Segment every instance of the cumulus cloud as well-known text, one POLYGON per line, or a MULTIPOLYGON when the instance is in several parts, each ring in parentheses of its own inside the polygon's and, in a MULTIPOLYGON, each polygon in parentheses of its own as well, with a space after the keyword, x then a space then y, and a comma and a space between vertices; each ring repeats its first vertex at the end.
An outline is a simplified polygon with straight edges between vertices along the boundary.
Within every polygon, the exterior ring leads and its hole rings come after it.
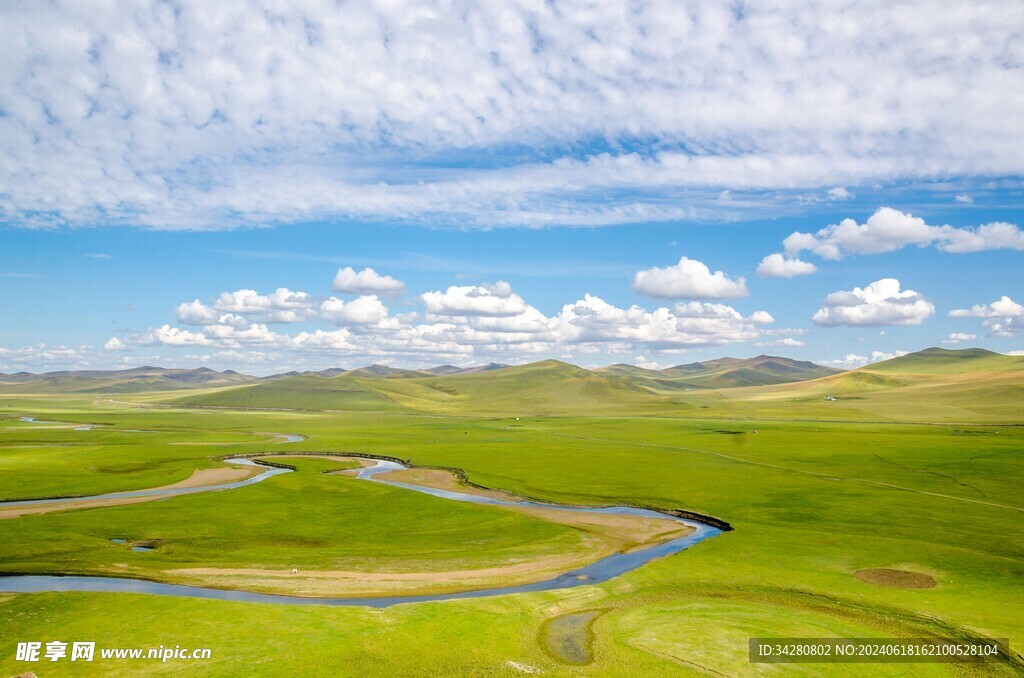
POLYGON ((977 335, 972 333, 966 333, 959 332, 955 333, 950 333, 946 339, 941 342, 944 344, 958 344, 967 341, 972 341, 977 339, 977 335))
MULTIPOLYGON (((109 346, 197 346, 243 354, 247 352, 286 357, 301 365, 309 355, 364 356, 375 360, 464 361, 475 357, 479 360, 527 359, 545 354, 559 354, 569 349, 583 353, 629 354, 638 352, 673 353, 691 348, 753 341, 790 330, 767 330, 775 320, 769 312, 760 309, 745 315, 726 304, 689 301, 649 310, 636 305, 621 309, 590 293, 549 317, 529 304, 503 280, 492 284, 449 287, 445 292, 433 291, 420 296, 426 313, 413 312, 391 316, 377 295, 364 295, 348 301, 332 297, 322 301, 310 322, 326 321, 339 327, 330 330, 311 328, 292 334, 271 331, 266 324, 246 321, 244 317, 193 302, 178 307, 180 322, 211 320, 196 331, 165 325, 125 338, 112 338, 109 346)), ((308 295, 286 290, 275 295, 260 295, 245 290, 220 296, 221 307, 265 312, 275 307, 264 299, 277 298, 277 304, 305 305, 308 295)))
POLYGON ((111 337, 104 345, 104 349, 108 351, 120 351, 129 350, 130 346, 125 343, 117 337, 111 337))
POLYGON ((798 340, 791 337, 788 337, 777 340, 764 342, 756 342, 754 346, 763 347, 802 347, 806 345, 804 341, 798 340))
POLYGON ((813 233, 794 232, 784 240, 785 253, 791 257, 798 257, 802 251, 809 251, 825 259, 838 260, 849 254, 876 254, 895 251, 909 245, 924 246, 934 245, 942 251, 958 253, 997 249, 1024 249, 1024 233, 1016 225, 1000 222, 983 225, 975 229, 928 225, 923 219, 889 207, 881 207, 863 224, 859 224, 853 219, 849 218, 813 233))
POLYGON ((511 286, 506 282, 500 281, 492 285, 474 286, 451 286, 445 292, 431 291, 420 296, 428 312, 435 315, 448 316, 518 316, 528 309, 526 302, 518 295, 512 292, 511 286))
POLYGON ((215 323, 219 317, 219 313, 214 309, 205 305, 197 299, 190 302, 186 302, 178 305, 175 312, 179 322, 191 325, 203 325, 215 323))
POLYGON ((870 356, 864 356, 857 354, 850 353, 839 359, 823 360, 818 361, 820 364, 841 369, 852 369, 870 364, 887 360, 908 354, 902 350, 897 350, 892 352, 872 351, 870 356))
POLYGON ((770 315, 760 310, 747 318, 728 305, 696 302, 680 303, 670 309, 664 307, 649 311, 637 306, 624 309, 616 307, 595 296, 588 294, 581 300, 563 307, 558 322, 564 340, 577 343, 619 342, 625 345, 640 345, 657 350, 669 350, 691 347, 719 345, 756 339, 761 333, 758 324, 774 322, 770 315))
POLYGON ((998 300, 989 304, 974 305, 969 309, 957 309, 950 311, 949 316, 956 318, 980 318, 983 326, 988 327, 990 336, 1005 337, 1012 337, 1024 330, 1024 306, 1017 303, 1007 296, 1003 296, 998 300))
POLYGON ((141 335, 135 343, 144 346, 158 344, 174 346, 206 346, 214 343, 202 333, 192 332, 165 324, 158 328, 151 329, 141 335))
POLYGON ((828 198, 833 201, 843 201, 852 199, 855 196, 843 187, 834 187, 827 192, 828 198))
POLYGON ((900 290, 900 283, 897 279, 887 278, 872 283, 865 288, 856 287, 851 291, 834 292, 825 297, 820 308, 812 318, 817 325, 827 327, 843 325, 854 326, 917 325, 934 313, 934 305, 914 290, 900 290))
POLYGON ((757 269, 758 274, 767 277, 780 277, 787 278, 814 273, 818 268, 812 263, 803 261, 796 257, 788 257, 780 253, 773 253, 763 258, 757 269))
POLYGON ((62 345, 54 346, 41 343, 35 345, 13 348, 0 347, 0 370, 20 371, 28 369, 35 370, 47 370, 66 369, 70 367, 87 367, 94 362, 95 357, 88 347, 82 346, 71 347, 62 345))
POLYGON ((351 301, 347 302, 331 297, 322 303, 320 309, 320 315, 326 320, 337 325, 378 325, 388 318, 388 310, 376 295, 368 295, 359 297, 351 301))
POLYGON ((6 158, 0 215, 18 225, 117 223, 163 228, 217 228, 322 217, 406 219, 473 226, 618 223, 684 218, 709 205, 728 210, 732 201, 714 201, 722 188, 854 187, 869 182, 952 176, 1018 176, 1024 172, 1020 149, 1024 103, 1003 93, 1021 89, 1016 43, 1024 12, 1016 3, 974 2, 935 10, 931 2, 911 2, 890 13, 869 4, 748 3, 741 12, 720 3, 600 3, 590 7, 521 2, 452 5, 434 0, 344 5, 318 0, 293 5, 256 0, 219 5, 215 12, 199 0, 109 6, 99 13, 85 4, 66 1, 10 4, 4 15, 5 66, 0 75, 5 114, 0 119, 0 157, 6 158), (585 151, 591 139, 648 143, 640 153, 585 151), (526 150, 511 163, 493 151, 514 145, 526 150), (472 156, 456 168, 451 150, 472 156))
POLYGON ((633 289, 638 293, 649 297, 667 299, 725 299, 749 296, 744 277, 733 280, 721 271, 712 272, 704 263, 682 256, 677 264, 663 268, 656 267, 638 272, 633 277, 633 289))
POLYGON ((358 272, 351 267, 346 267, 338 270, 332 284, 332 290, 336 292, 365 295, 372 294, 395 295, 404 293, 405 289, 404 283, 389 276, 379 274, 372 268, 367 267, 358 272))
POLYGON ((247 324, 246 317, 266 323, 296 323, 306 321, 315 315, 317 311, 316 300, 307 292, 297 292, 284 288, 280 288, 269 294, 263 295, 252 289, 244 289, 221 293, 211 307, 197 300, 180 304, 176 309, 177 319, 183 323, 193 325, 226 324, 236 326, 247 324))

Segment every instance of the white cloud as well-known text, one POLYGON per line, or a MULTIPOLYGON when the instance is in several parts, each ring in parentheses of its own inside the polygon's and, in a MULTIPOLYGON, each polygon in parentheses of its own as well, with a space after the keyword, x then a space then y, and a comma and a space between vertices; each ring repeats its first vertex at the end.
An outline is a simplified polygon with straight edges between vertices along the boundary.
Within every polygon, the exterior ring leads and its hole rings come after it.
POLYGON ((173 346, 190 346, 194 345, 205 346, 214 343, 202 333, 196 333, 165 324, 158 328, 151 329, 141 335, 135 342, 140 345, 148 345, 161 344, 173 346))
POLYGON ((1022 89, 1017 42, 1024 11, 1014 2, 971 2, 941 8, 920 0, 883 13, 870 4, 747 3, 741 12, 721 3, 599 3, 591 6, 522 2, 453 5, 435 0, 339 5, 328 0, 270 4, 254 1, 217 5, 191 0, 94 8, 68 0, 49 3, 11 3, 4 15, 4 114, 0 119, 0 158, 6 159, 0 209, 5 221, 25 225, 121 223, 160 228, 220 228, 323 217, 408 219, 467 226, 618 223, 680 218, 707 209, 734 209, 736 189, 851 186, 916 178, 1021 175, 1023 102, 1004 93, 1022 89), (558 154, 596 137, 610 141, 652 139, 642 154, 558 154), (514 145, 527 149, 510 167, 493 161, 494 151, 514 145), (461 169, 450 162, 452 150, 480 149, 461 169), (714 201, 722 188, 733 188, 734 201, 714 201), (645 189, 621 198, 615 189, 645 189), (684 145, 692 152, 659 150, 684 145))
POLYGON ((763 258, 757 269, 757 273, 766 277, 780 277, 787 278, 814 273, 818 268, 810 262, 805 262, 796 257, 787 257, 780 253, 773 253, 763 258))
POLYGON ((1007 353, 1007 355, 1014 356, 1024 356, 1024 350, 1012 350, 1007 353))
POLYGON ((352 267, 346 267, 338 270, 333 281, 332 290, 336 292, 365 295, 370 294, 396 295, 404 293, 405 289, 404 283, 389 276, 378 274, 374 269, 369 267, 357 272, 352 267))
POLYGON ((111 260, 112 256, 108 254, 104 253, 86 253, 84 256, 88 258, 100 260, 111 260))
POLYGON ((754 346, 763 347, 802 347, 806 345, 805 342, 789 337, 777 340, 766 342, 756 342, 754 346))
POLYGON ((352 301, 346 302, 333 297, 326 300, 321 304, 320 315, 327 321, 337 325, 378 325, 388 318, 388 310, 376 295, 371 295, 358 297, 352 301))
POLYGON ((990 304, 975 305, 969 309, 957 309, 950 311, 949 316, 956 318, 982 318, 982 325, 988 328, 990 336, 1005 337, 1014 337, 1024 329, 1024 306, 1017 303, 1007 296, 1002 296, 1000 299, 990 304))
POLYGON ((1024 233, 1015 225, 1003 222, 995 222, 978 227, 976 230, 964 229, 952 229, 946 227, 945 241, 938 246, 942 250, 955 253, 974 252, 993 249, 1005 249, 1024 250, 1024 233))
POLYGON ((226 324, 236 326, 248 325, 247 317, 266 323, 296 323, 305 321, 316 315, 317 309, 316 301, 309 293, 292 291, 286 288, 279 288, 272 293, 263 296, 251 288, 221 293, 211 308, 198 299, 180 304, 176 309, 176 316, 180 322, 192 325, 226 324))
POLYGON ((901 291, 899 280, 888 278, 873 282, 864 289, 857 287, 850 291, 835 292, 825 297, 820 308, 812 318, 816 324, 827 327, 840 325, 859 326, 903 325, 918 325, 934 313, 934 305, 919 294, 912 290, 901 291))
POLYGON ((721 271, 712 272, 704 263, 682 256, 678 264, 662 268, 655 267, 637 272, 633 279, 633 289, 638 293, 649 297, 667 299, 724 299, 750 296, 743 277, 733 280, 721 271))
POLYGON ((843 187, 834 187, 827 192, 828 198, 833 201, 845 201, 854 198, 853 194, 843 187))
POLYGON ((973 199, 970 195, 962 194, 957 194, 954 198, 954 202, 964 204, 970 204, 975 203, 973 199))
POLYGON ((451 286, 445 292, 431 291, 420 296, 429 314, 445 316, 518 316, 528 309, 526 302, 518 295, 512 292, 511 287, 507 282, 500 281, 492 285, 474 286, 451 286))
POLYGON ((216 310, 207 306, 197 299, 196 300, 180 304, 176 309, 176 315, 179 322, 192 325, 201 325, 212 324, 218 321, 219 314, 216 310))
POLYGON ((830 360, 818 360, 819 364, 842 369, 852 369, 902 356, 908 353, 902 350, 897 350, 892 352, 872 351, 871 356, 863 356, 856 354, 848 354, 842 358, 830 360))
POLYGON ((125 343, 117 337, 111 337, 104 345, 104 349, 110 351, 118 351, 129 350, 130 346, 125 343))
MULTIPOLYGON (((760 309, 746 316, 726 304, 691 301, 651 310, 638 307, 618 308, 591 294, 563 307, 559 313, 549 317, 524 301, 506 281, 486 285, 449 287, 445 292, 435 291, 421 295, 426 314, 415 312, 392 316, 378 297, 368 294, 347 302, 330 296, 320 304, 316 318, 341 326, 333 331, 313 328, 293 334, 273 332, 263 323, 249 323, 240 316, 221 312, 198 332, 165 325, 127 339, 111 338, 112 346, 197 346, 242 354, 249 351, 272 356, 286 366, 307 364, 310 355, 360 357, 378 362, 398 360, 421 365, 430 362, 500 361, 521 360, 547 355, 561 355, 567 350, 590 354, 678 353, 689 348, 755 341, 763 337, 794 332, 764 328, 775 321, 769 312, 760 309)), ((262 296, 245 290, 222 296, 223 307, 264 311, 271 307, 262 296)), ((178 310, 181 317, 202 321, 209 307, 184 304, 178 310)), ((282 299, 308 299, 303 293, 286 291, 276 295, 280 305, 282 299)), ((241 362, 233 353, 230 362, 241 362)))
POLYGON ((301 308, 309 303, 307 294, 302 292, 293 292, 285 288, 280 288, 270 295, 261 295, 253 289, 242 289, 232 292, 222 292, 214 306, 219 310, 243 313, 263 312, 273 309, 287 308, 285 309, 301 308))
POLYGON ((655 350, 671 350, 688 347, 721 345, 736 342, 752 341, 762 334, 757 324, 774 322, 769 313, 759 311, 746 318, 730 306, 692 301, 675 305, 672 309, 660 308, 649 311, 635 305, 625 310, 611 305, 598 297, 587 294, 583 299, 564 307, 558 319, 562 341, 581 343, 619 342, 626 346, 642 345, 655 350))
POLYGON ((61 345, 53 346, 41 343, 34 345, 11 349, 0 347, 0 370, 13 371, 34 370, 39 371, 88 367, 94 362, 95 357, 87 346, 70 347, 61 345))
POLYGON ((977 335, 970 333, 951 333, 946 339, 941 342, 944 344, 958 344, 967 341, 972 341, 977 339, 977 335))
POLYGON ((928 225, 923 219, 889 207, 880 207, 863 225, 850 218, 813 233, 794 232, 784 240, 785 253, 791 257, 798 257, 802 251, 810 251, 825 259, 839 260, 848 254, 875 254, 895 251, 909 245, 925 246, 934 245, 943 251, 955 253, 972 252, 994 249, 1024 249, 1024 233, 1015 225, 999 222, 982 225, 975 229, 928 225))

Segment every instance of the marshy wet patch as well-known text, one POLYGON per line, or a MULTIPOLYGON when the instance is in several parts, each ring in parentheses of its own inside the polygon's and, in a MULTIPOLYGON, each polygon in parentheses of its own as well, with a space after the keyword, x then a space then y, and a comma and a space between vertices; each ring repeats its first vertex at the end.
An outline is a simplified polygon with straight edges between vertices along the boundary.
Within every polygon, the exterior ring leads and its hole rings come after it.
POLYGON ((592 626, 595 619, 608 611, 603 609, 569 613, 547 620, 543 625, 540 632, 540 644, 545 652, 557 659, 570 664, 579 665, 590 664, 593 660, 593 643, 594 637, 592 626))
POLYGON ((885 568, 870 568, 853 572, 856 578, 867 583, 890 588, 911 589, 924 589, 936 587, 937 583, 934 578, 926 574, 904 570, 885 568))
POLYGON ((129 543, 129 550, 139 553, 146 553, 154 551, 160 546, 161 540, 157 539, 153 540, 146 540, 134 541, 129 543))

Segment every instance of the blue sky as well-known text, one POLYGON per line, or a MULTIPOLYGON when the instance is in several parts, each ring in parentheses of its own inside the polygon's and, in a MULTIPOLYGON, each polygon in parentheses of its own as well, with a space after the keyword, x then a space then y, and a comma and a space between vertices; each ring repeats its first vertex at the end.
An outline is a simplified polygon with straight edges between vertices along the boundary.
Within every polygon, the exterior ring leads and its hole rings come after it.
POLYGON ((754 9, 707 4, 611 3, 594 12, 572 3, 455 8, 427 3, 339 9, 329 2, 283 13, 256 1, 218 11, 187 3, 154 3, 139 11, 92 16, 75 5, 7 6, 0 24, 12 56, 0 79, 0 372, 146 365, 227 367, 254 373, 333 366, 516 363, 554 357, 589 366, 626 362, 661 367, 724 355, 779 354, 849 367, 929 346, 983 346, 1003 353, 1024 350, 1023 232, 1024 92, 1024 10, 1011 3, 949 3, 942 13, 912 3, 897 11, 863 2, 844 8, 765 3, 754 9))

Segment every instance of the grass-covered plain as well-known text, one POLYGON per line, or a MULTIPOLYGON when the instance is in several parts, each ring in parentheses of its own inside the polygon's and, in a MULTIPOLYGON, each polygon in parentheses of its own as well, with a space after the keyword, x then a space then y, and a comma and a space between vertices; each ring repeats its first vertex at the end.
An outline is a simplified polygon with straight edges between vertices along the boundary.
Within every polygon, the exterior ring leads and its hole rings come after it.
MULTIPOLYGON (((832 416, 845 403, 813 396, 768 407, 741 388, 718 392, 724 404, 680 408, 674 416, 528 416, 507 395, 504 416, 441 415, 418 412, 304 412, 134 408, 104 399, 58 396, 6 397, 0 442, 0 495, 43 496, 161 485, 233 453, 311 451, 392 455, 420 464, 463 468, 473 482, 551 501, 594 504, 623 503, 698 511, 728 520, 736 529, 671 558, 661 559, 605 584, 539 594, 399 606, 380 611, 256 605, 118 594, 31 594, 0 597, 0 624, 5 630, 0 669, 14 675, 26 667, 13 661, 16 640, 94 639, 108 646, 175 645, 213 648, 214 659, 201 667, 208 674, 520 675, 524 666, 553 675, 681 675, 779 673, 778 668, 746 664, 746 638, 753 636, 861 636, 982 635, 1024 644, 1024 522, 1024 436, 1020 400, 1000 407, 1019 389, 1019 378, 993 379, 981 403, 975 391, 958 400, 946 389, 937 405, 922 397, 872 418, 873 396, 865 390, 843 416, 832 416), (583 610, 604 610, 594 621, 593 664, 576 667, 546 653, 540 634, 550 618, 583 610), (926 573, 938 583, 931 589, 895 589, 860 581, 853 573, 873 567, 926 573), (49 431, 13 421, 17 413, 60 422, 105 422, 109 431, 49 431), (30 448, 60 459, 61 476, 49 478, 30 448), (303 433, 309 440, 282 447, 267 432, 303 433), (160 434, 114 433, 120 430, 150 430, 160 434), (90 436, 112 436, 105 445, 90 436)), ((433 506, 421 497, 318 473, 334 462, 308 460, 308 472, 283 475, 251 488, 123 507, 49 514, 0 521, 0 569, 70 571, 89 564, 126 562, 126 553, 103 541, 118 530, 134 540, 191 533, 212 539, 137 555, 147 568, 182 567, 179 562, 329 567, 321 543, 300 543, 332 532, 322 524, 339 525, 331 545, 358 557, 443 563, 450 557, 494 559, 523 554, 536 534, 538 548, 571 548, 574 535, 563 527, 477 513, 463 517, 450 502, 433 506), (482 547, 462 548, 456 543, 490 520, 492 529, 479 529, 482 547), (430 534, 439 520, 449 520, 453 532, 430 534), (265 519, 265 540, 242 544, 241 535, 258 536, 265 519)), ((810 665, 787 666, 786 673, 849 675, 1013 675, 1020 666, 959 667, 922 664, 810 665)), ((189 665, 135 662, 132 671, 189 671, 189 665)), ((947 383, 957 374, 934 374, 930 376, 887 375, 903 381, 947 383)), ((118 673, 124 664, 96 662, 75 673, 118 673)), ((769 386, 764 401, 775 404, 779 386, 769 386)), ((827 388, 826 379, 798 385, 804 389, 827 388)))

